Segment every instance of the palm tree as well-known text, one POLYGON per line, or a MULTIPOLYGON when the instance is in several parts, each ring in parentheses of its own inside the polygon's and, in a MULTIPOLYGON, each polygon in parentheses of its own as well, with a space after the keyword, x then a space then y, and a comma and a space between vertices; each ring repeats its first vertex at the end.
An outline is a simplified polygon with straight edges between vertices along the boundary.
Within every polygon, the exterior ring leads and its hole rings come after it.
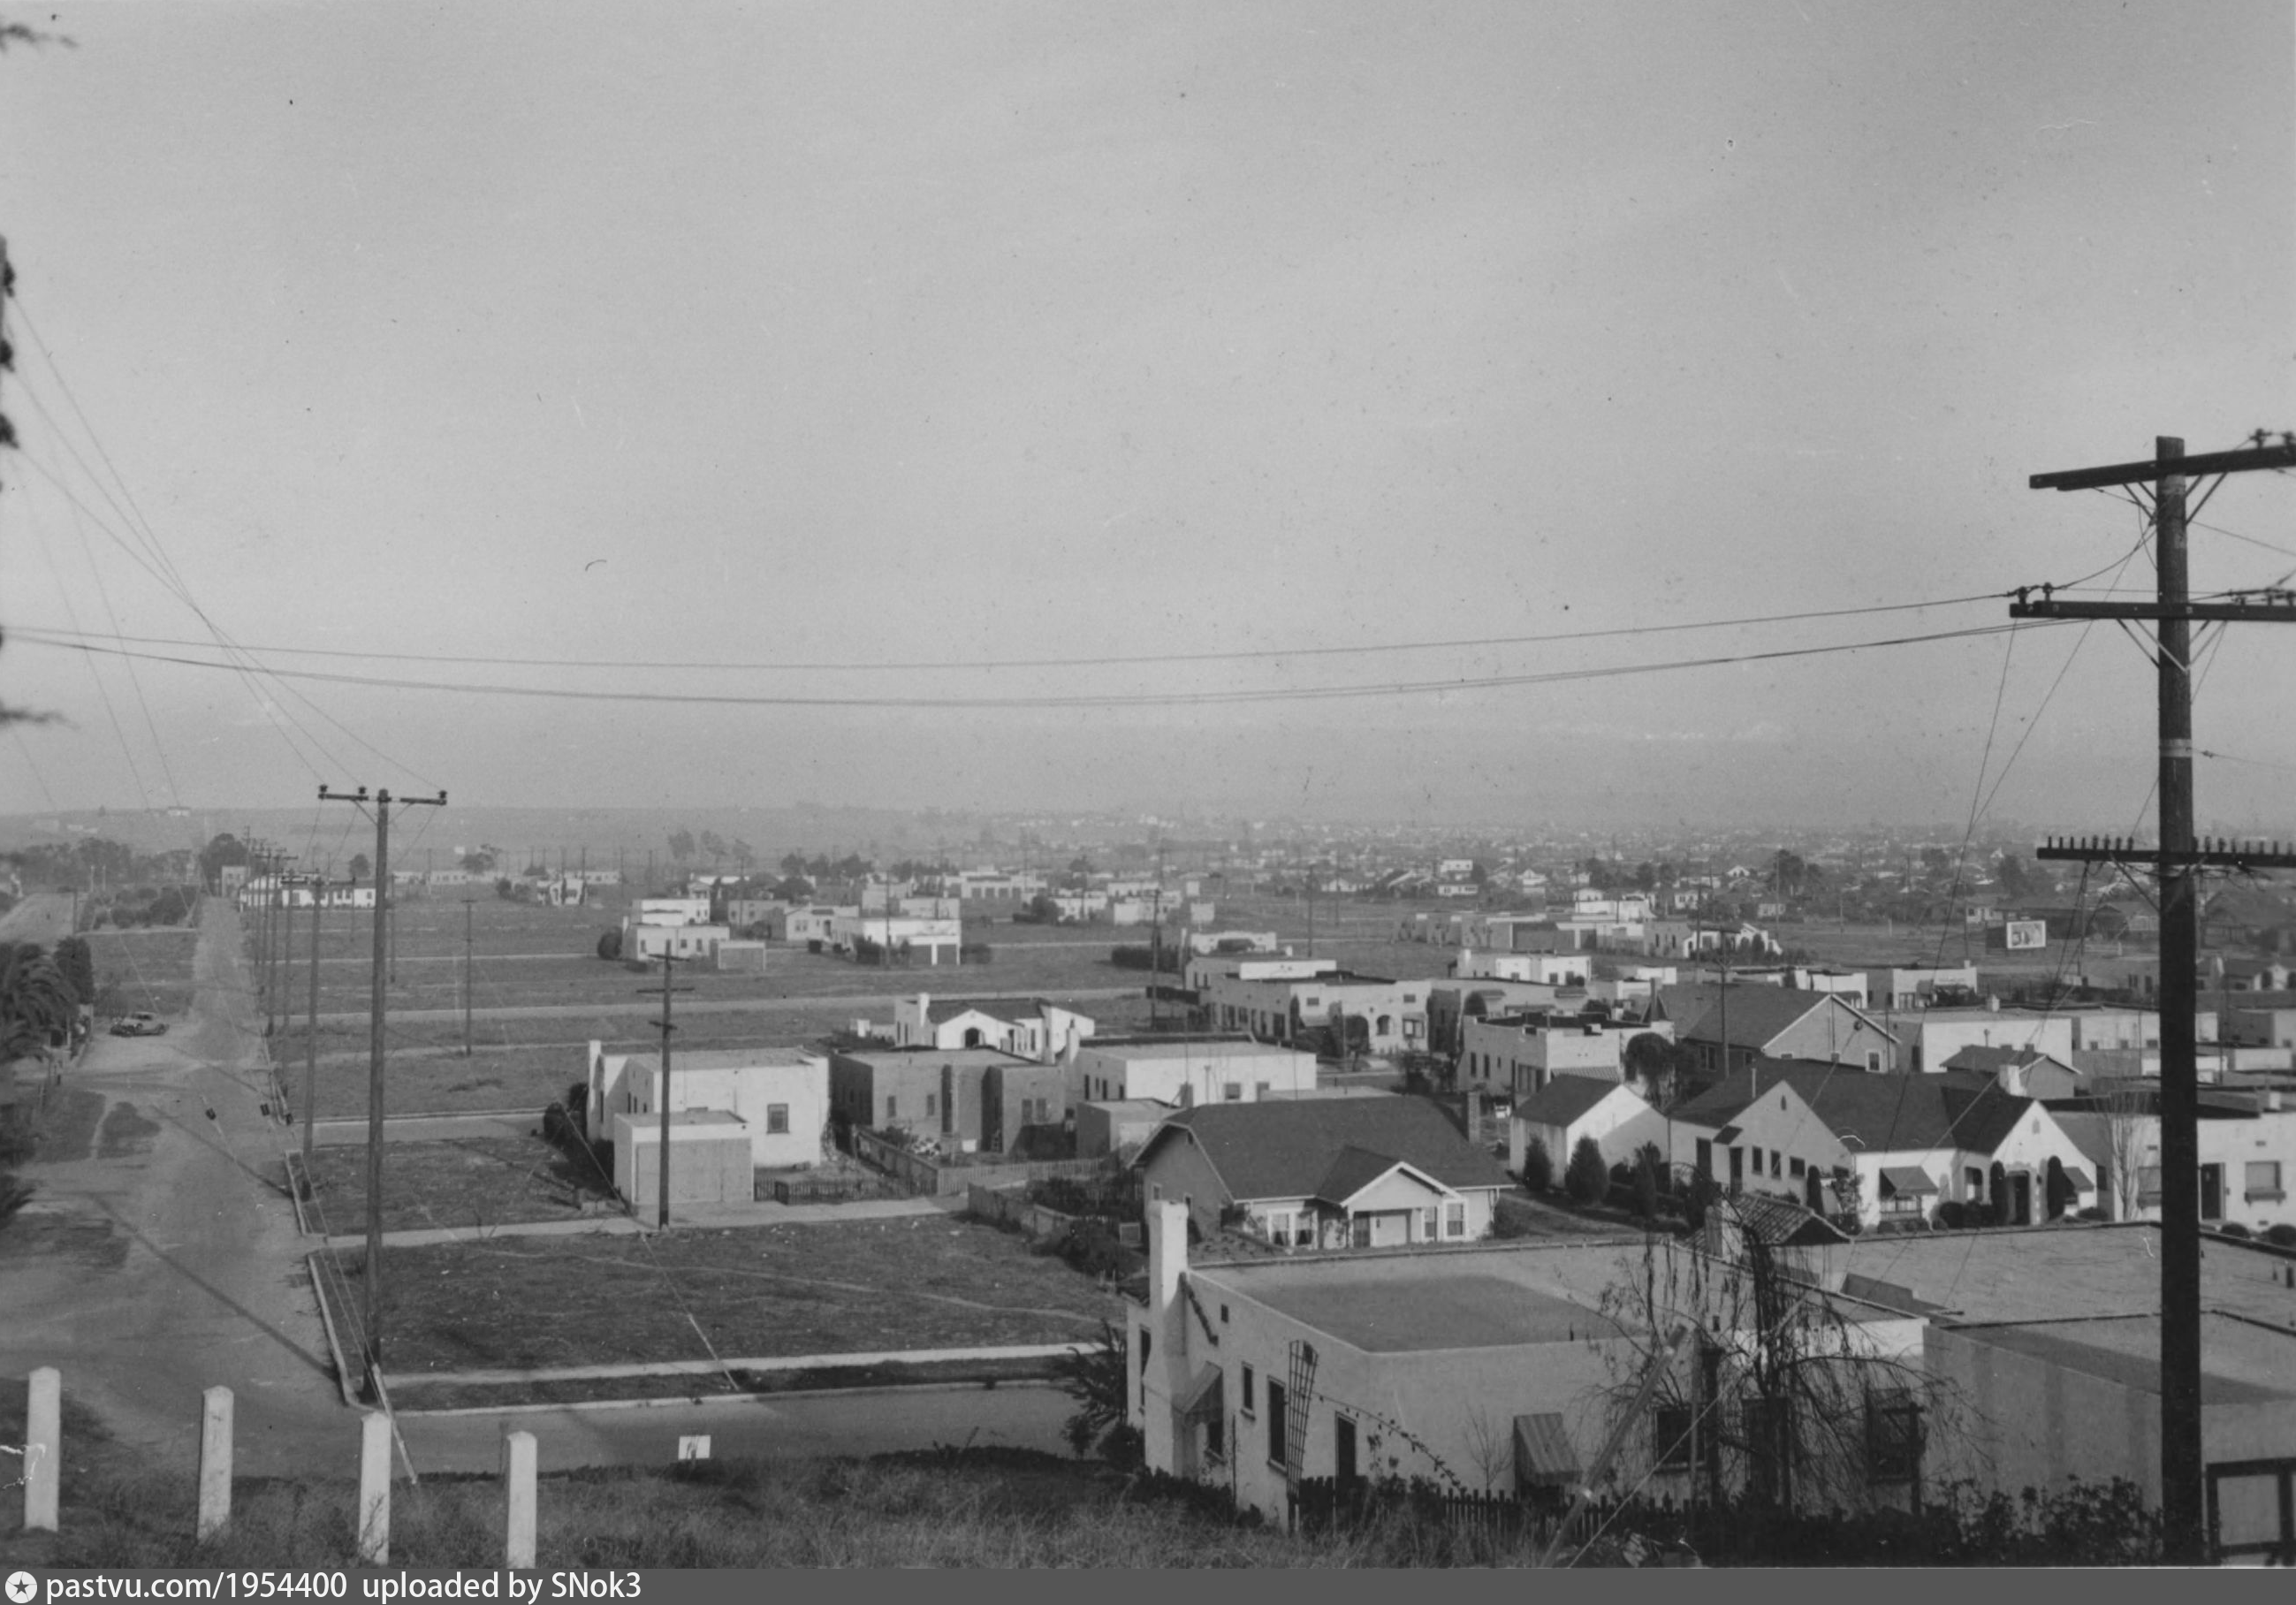
POLYGON ((0 959, 0 1057, 19 1057, 45 1050, 52 1044, 68 1041, 77 1005, 71 984, 53 959, 35 944, 14 945, 0 959))

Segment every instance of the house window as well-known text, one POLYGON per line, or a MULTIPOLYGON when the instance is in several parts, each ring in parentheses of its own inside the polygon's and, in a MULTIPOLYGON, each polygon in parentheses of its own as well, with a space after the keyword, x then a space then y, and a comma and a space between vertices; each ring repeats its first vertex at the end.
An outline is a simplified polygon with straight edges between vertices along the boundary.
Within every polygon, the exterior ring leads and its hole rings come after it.
POLYGON ((1876 1484, 1908 1482, 1918 1478, 1922 1438, 1919 1404, 1903 1390, 1869 1396, 1866 1404, 1866 1453, 1868 1481, 1876 1484))
POLYGON ((1693 1413, 1688 1405, 1661 1405, 1652 1412, 1652 1460, 1654 1469, 1660 1471, 1689 1471, 1693 1466, 1693 1413))
POLYGON ((1237 1101, 1242 1100, 1242 1084, 1237 1082, 1227 1082, 1223 1084, 1223 1101, 1237 1101))
POLYGON ((789 1106, 785 1103, 773 1103, 767 1106, 767 1130, 769 1134, 787 1134, 789 1131, 789 1106))
POLYGON ((1774 1179, 1778 1179, 1781 1175, 1781 1152, 1774 1149, 1769 1153, 1769 1175, 1774 1179))
POLYGON ((2139 1167, 2138 1175, 2138 1207, 2158 1207, 2162 1198, 2161 1168, 2157 1166, 2139 1167))
POLYGON ((936 1114, 937 1103, 937 1094, 931 1093, 926 1093, 924 1103, 924 1113, 929 1118, 936 1114))
POLYGON ((1710 1178, 1712 1175, 1712 1144, 1710 1139, 1697 1139, 1695 1145, 1695 1169, 1698 1175, 1710 1178))
POLYGON ((1280 1468, 1286 1467, 1287 1426, 1285 1416, 1285 1388, 1272 1380, 1267 1384, 1267 1458, 1271 1465, 1280 1468))
POLYGON ((1466 1205, 1463 1202, 1448 1202, 1444 1207, 1444 1234, 1447 1239, 1459 1239, 1464 1237, 1466 1230, 1466 1205))
POLYGON ((1798 1156, 1790 1160, 1789 1171, 1792 1177, 1800 1178, 1804 1176, 1806 1169, 1805 1161, 1798 1156))
POLYGON ((1878 1074, 1882 1071, 1882 1056, 1879 1051, 1868 1051, 1866 1056, 1867 1072, 1878 1074))
POLYGON ((895 1095, 889 1094, 886 1099, 885 1109, 885 1120, 889 1125, 898 1118, 898 1101, 895 1095))
POLYGON ((1249 1363, 1242 1364, 1239 1394, 1239 1410, 1246 1418, 1255 1414, 1255 1369, 1249 1363))
POLYGON ((1972 1167, 1964 1168, 1964 1187, 1966 1200, 1973 1202, 1981 1201, 1984 1191, 1984 1173, 1980 1167, 1972 1167))
POLYGON ((1421 1210, 1421 1224, 1420 1237, 1422 1241, 1432 1241, 1436 1240, 1439 1228, 1439 1212, 1437 1208, 1430 1206, 1421 1210))
POLYGON ((1271 1089, 1271 1084, 1267 1082, 1255 1083, 1255 1092, 1258 1099, 1266 1100, 1269 1095, 1271 1089))
POLYGON ((1144 1327, 1140 1329, 1138 1392, 1141 1410, 1146 1409, 1149 1362, 1152 1345, 1152 1333, 1150 1329, 1144 1327))
POLYGON ((1762 1175, 1764 1167, 1764 1150, 1758 1145, 1751 1148, 1751 1167, 1752 1174, 1758 1177, 1762 1175))
POLYGON ((2284 1198, 2281 1181, 2281 1167, 2279 1161, 2254 1161, 2246 1163, 2244 1179, 2244 1196, 2249 1202, 2259 1200, 2279 1200, 2284 1198))

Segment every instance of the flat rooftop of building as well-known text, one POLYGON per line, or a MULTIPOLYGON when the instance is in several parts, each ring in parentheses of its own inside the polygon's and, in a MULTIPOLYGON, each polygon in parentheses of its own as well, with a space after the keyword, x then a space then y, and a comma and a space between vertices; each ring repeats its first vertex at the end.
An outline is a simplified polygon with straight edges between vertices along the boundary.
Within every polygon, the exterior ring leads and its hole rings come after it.
MULTIPOLYGON (((1202 1284, 1250 1298, 1366 1353, 1436 1352, 1562 1343, 1615 1334, 1619 1330, 1599 1307, 1607 1290, 1637 1275, 1644 1244, 1638 1238, 1568 1242, 1529 1242, 1202 1264, 1191 1272, 1202 1284)), ((1895 1312, 1847 1299, 1833 1301, 1845 1318, 1858 1321, 1897 1318, 1895 1312)))
POLYGON ((1140 1099, 1090 1100, 1083 1106, 1102 1110, 1119 1119, 1157 1119, 1174 1112, 1175 1106, 1156 1100, 1140 1099))
MULTIPOLYGON (((2008 1349, 2157 1397, 2161 1391, 2161 1325, 2155 1315, 2016 1323, 1960 1329, 1963 1337, 2008 1349)), ((2208 1405, 2234 1405, 2296 1400, 2296 1332, 2281 1332, 2219 1314, 2202 1315, 2202 1403, 2208 1405)))
POLYGON ((1274 1057, 1314 1058, 1304 1051, 1241 1036, 1170 1036, 1111 1038, 1087 1037, 1079 1042, 1079 1053, 1103 1054, 1129 1060, 1274 1057))
MULTIPOLYGON (((2153 1222, 1948 1232, 1863 1238, 1817 1251, 1812 1267, 1831 1289, 1849 1271, 1880 1278, 1945 1311, 1948 1322, 2030 1322, 2154 1314, 2161 1301, 2160 1227, 2153 1222)), ((2285 1285, 2292 1260, 2267 1249, 2210 1234, 2202 1245, 2202 1306, 2296 1331, 2296 1290, 2285 1285)))

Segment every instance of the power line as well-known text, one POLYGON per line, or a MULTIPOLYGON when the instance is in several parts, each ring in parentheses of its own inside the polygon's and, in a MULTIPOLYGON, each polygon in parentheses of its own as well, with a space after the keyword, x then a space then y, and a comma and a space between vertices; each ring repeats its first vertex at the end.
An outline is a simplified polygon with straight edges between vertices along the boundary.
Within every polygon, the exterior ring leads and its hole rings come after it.
MULTIPOLYGON (((625 660, 420 653, 263 645, 242 649, 277 657, 314 657, 447 665, 594 669, 609 671, 836 672, 944 672, 1142 666, 1198 662, 1254 661, 1477 649, 1637 636, 1920 610, 2001 600, 2012 593, 2001 592, 1899 603, 1690 622, 1509 636, 1198 652, 998 659, 832 661, 625 660)), ((198 647, 209 643, 188 638, 125 636, 119 640, 147 645, 198 647)), ((19 632, 60 638, 53 643, 66 644, 71 633, 18 626, 19 632)), ((2082 581, 2054 586, 2058 592, 2072 590, 2082 581)))
MULTIPOLYGON (((1997 635, 2019 627, 2013 625, 1994 625, 1889 638, 1601 667, 1376 684, 1168 693, 1127 693, 992 697, 815 696, 611 691, 439 682, 269 667, 262 672, 275 677, 384 689, 535 699, 701 706, 800 707, 945 709, 972 708, 1175 707, 1423 695, 1615 678, 1678 670, 1784 660, 1997 635)), ((15 637, 24 643, 95 654, 129 656, 196 668, 233 669, 232 664, 155 652, 137 652, 20 629, 15 637)))

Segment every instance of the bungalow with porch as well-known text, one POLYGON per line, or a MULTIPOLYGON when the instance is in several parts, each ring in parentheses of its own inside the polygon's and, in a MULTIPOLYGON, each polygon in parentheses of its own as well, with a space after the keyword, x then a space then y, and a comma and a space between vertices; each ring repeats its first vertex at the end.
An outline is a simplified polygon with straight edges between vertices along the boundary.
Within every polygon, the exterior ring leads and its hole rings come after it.
POLYGON ((1201 1235, 1212 1236, 1226 1220, 1241 1220, 1270 1242, 1287 1247, 1386 1247, 1475 1241, 1489 1234, 1498 1197, 1511 1183, 1492 1156, 1467 1142, 1443 1111, 1423 1099, 1385 1097, 1214 1104, 1180 1110, 1158 1127, 1135 1161, 1149 1199, 1180 1199, 1201 1235))

